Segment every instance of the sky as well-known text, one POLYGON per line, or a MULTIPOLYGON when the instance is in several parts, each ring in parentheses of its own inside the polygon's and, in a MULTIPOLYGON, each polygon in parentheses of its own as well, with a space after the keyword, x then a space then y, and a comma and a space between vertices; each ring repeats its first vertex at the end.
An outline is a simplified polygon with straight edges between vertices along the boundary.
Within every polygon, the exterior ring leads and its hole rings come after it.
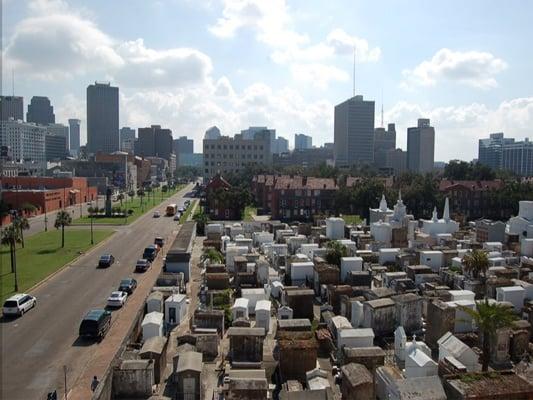
POLYGON ((523 0, 494 1, 360 0, 158 0, 2 0, 2 94, 12 94, 12 71, 16 95, 24 96, 25 107, 33 95, 49 96, 55 109, 56 122, 66 123, 69 118, 82 119, 82 143, 85 143, 86 87, 95 81, 108 81, 120 88, 120 126, 141 127, 157 124, 172 129, 174 137, 187 136, 195 140, 195 151, 201 151, 204 131, 215 124, 226 135, 232 135, 249 126, 268 126, 294 144, 294 133, 310 134, 315 145, 333 141, 334 106, 352 96, 354 51, 355 50, 355 93, 376 102, 376 126, 381 126, 381 110, 383 106, 384 124, 396 123, 397 146, 406 149, 406 130, 420 118, 430 118, 436 132, 435 160, 476 159, 478 140, 495 131, 520 140, 533 137, 533 53, 531 45, 533 1, 523 0))

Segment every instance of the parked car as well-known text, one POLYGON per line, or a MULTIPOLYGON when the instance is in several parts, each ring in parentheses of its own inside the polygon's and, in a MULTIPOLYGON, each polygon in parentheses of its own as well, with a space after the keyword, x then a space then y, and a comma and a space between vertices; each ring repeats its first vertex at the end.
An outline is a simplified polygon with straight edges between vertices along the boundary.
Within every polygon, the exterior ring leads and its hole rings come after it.
POLYGON ((174 221, 178 221, 179 223, 181 215, 178 211, 177 215, 176 213, 173 219, 174 221))
POLYGON ((2 312, 4 316, 22 316, 23 314, 36 306, 36 298, 30 295, 22 293, 23 294, 16 294, 8 298, 4 303, 2 312))
POLYGON ((121 291, 128 293, 128 295, 131 295, 136 288, 137 286, 137 281, 133 278, 125 278, 127 279, 122 279, 119 285, 118 290, 121 291))
POLYGON ((98 265, 100 267, 109 267, 114 263, 115 259, 113 255, 109 254, 105 254, 100 257, 98 265))
POLYGON ((160 248, 162 248, 164 245, 164 238, 160 237, 156 237, 154 240, 154 244, 158 246, 160 248))
POLYGON ((146 247, 143 253, 143 254, 142 258, 146 259, 150 261, 153 261, 157 256, 159 249, 157 245, 151 245, 147 247, 146 247))
POLYGON ((110 307, 122 307, 125 303, 127 299, 128 294, 124 291, 113 291, 107 300, 107 306, 110 307))
POLYGON ((180 214, 184 212, 185 210, 185 208, 184 207, 180 207, 179 206, 178 211, 180 214))
POLYGON ((147 271, 150 267, 151 265, 151 261, 143 258, 144 259, 139 259, 136 264, 135 269, 136 272, 143 272, 147 271))
POLYGON ((111 313, 103 309, 93 309, 86 314, 81 323, 79 329, 79 336, 91 338, 99 340, 103 339, 109 330, 111 325, 111 313))
POLYGON ((160 213, 159 211, 155 211, 153 215, 153 218, 158 218, 160 217, 160 213))

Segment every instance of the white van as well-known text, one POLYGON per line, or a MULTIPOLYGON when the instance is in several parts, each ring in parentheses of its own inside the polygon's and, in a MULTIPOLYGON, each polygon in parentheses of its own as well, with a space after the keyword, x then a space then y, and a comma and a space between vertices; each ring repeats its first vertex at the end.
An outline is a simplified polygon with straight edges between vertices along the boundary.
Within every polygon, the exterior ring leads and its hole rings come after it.
POLYGON ((26 312, 36 306, 36 297, 26 294, 16 294, 6 300, 3 306, 3 315, 18 315, 22 316, 26 312))

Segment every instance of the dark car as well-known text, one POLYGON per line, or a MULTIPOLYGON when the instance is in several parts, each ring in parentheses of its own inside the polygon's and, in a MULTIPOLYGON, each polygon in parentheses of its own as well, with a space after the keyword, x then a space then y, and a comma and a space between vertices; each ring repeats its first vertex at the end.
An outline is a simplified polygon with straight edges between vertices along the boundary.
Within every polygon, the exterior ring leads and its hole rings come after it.
POLYGON ((156 237, 154 240, 154 244, 158 246, 160 248, 162 248, 164 245, 164 239, 161 237, 156 237))
POLYGON ((146 247, 143 253, 142 259, 148 259, 146 260, 152 261, 156 258, 159 250, 157 246, 158 245, 151 245, 147 247, 146 247))
POLYGON ((109 330, 111 325, 111 313, 103 309, 93 309, 86 314, 81 323, 79 329, 79 336, 99 340, 103 339, 109 330))
POLYGON ((105 254, 100 257, 98 264, 99 267, 109 267, 114 263, 115 259, 113 255, 109 254, 105 254))
POLYGON ((144 272, 148 270, 150 268, 151 264, 150 260, 146 259, 142 258, 144 259, 139 259, 136 264, 135 269, 136 272, 144 272))
POLYGON ((180 221, 181 215, 179 212, 177 212, 174 217, 173 220, 176 221, 180 221))
POLYGON ((127 279, 122 279, 119 285, 118 290, 118 291, 122 291, 128 293, 128 295, 131 295, 136 288, 137 286, 137 282, 135 279, 131 278, 125 278, 127 279))

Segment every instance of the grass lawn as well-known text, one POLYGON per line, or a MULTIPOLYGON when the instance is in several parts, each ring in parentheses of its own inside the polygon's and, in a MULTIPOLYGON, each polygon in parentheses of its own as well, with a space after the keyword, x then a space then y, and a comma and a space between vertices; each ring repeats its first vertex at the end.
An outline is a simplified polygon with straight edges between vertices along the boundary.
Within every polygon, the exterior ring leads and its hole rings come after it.
POLYGON ((257 208, 249 206, 246 206, 244 212, 244 221, 253 221, 254 219, 253 217, 257 215, 257 208))
POLYGON ((183 214, 181 215, 179 223, 182 224, 187 221, 188 218, 195 206, 198 201, 199 200, 192 200, 189 206, 183 214))
MULTIPOLYGON (((123 225, 132 223, 132 222, 149 210, 162 202, 161 195, 163 195, 163 201, 167 199, 176 193, 184 187, 184 185, 178 185, 176 189, 171 189, 168 191, 162 193, 160 188, 156 189, 152 193, 147 193, 142 199, 142 206, 141 203, 141 197, 136 196, 131 200, 128 195, 127 200, 123 200, 122 207, 127 210, 133 210, 133 214, 126 219, 124 218, 118 218, 106 217, 94 218, 93 223, 98 224, 123 225)), ((73 221, 72 224, 90 224, 90 216, 84 216, 73 221)))
POLYGON ((347 225, 355 225, 359 224, 363 222, 363 218, 358 215, 343 215, 342 217, 347 225))
MULTIPOLYGON (((25 246, 24 250, 18 244, 16 252, 17 268, 19 284, 19 292, 23 292, 36 284, 78 256, 80 252, 84 252, 91 248, 90 239, 90 231, 86 229, 78 230, 67 228, 65 232, 65 248, 61 248, 61 230, 53 230, 36 234, 25 239, 25 246)), ((11 273, 10 254, 8 246, 0 246, 1 302, 14 293, 14 274, 11 273)), ((99 230, 94 230, 94 239, 95 245, 106 238, 113 234, 112 230, 99 230)))

